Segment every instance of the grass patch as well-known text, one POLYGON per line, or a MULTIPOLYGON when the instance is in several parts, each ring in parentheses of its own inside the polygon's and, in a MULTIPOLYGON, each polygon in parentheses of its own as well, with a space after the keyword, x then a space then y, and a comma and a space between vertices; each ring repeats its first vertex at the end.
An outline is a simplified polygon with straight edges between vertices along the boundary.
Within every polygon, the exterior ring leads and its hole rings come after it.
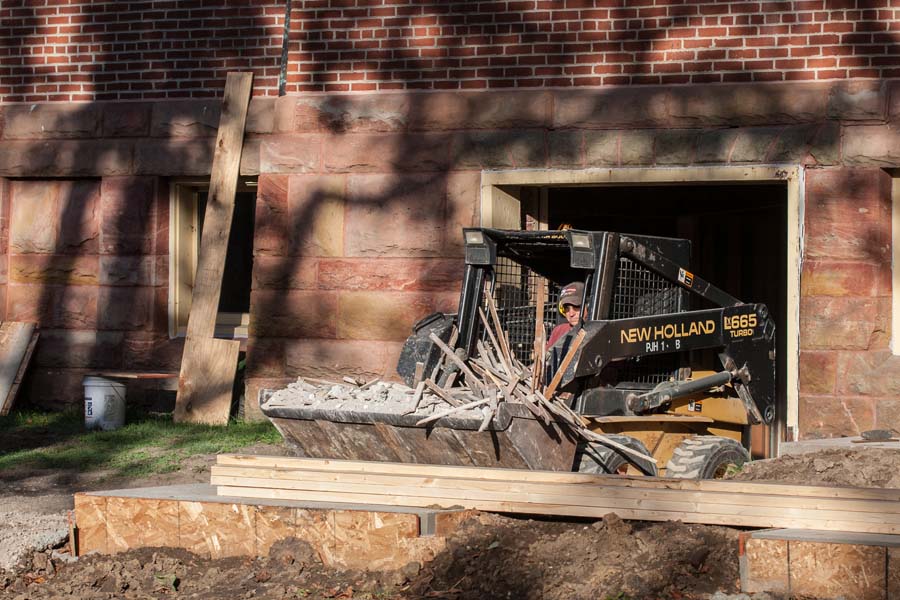
POLYGON ((94 471, 107 471, 111 476, 138 477, 180 470, 183 460, 193 455, 234 452, 257 443, 280 444, 283 439, 269 422, 248 423, 235 421, 224 427, 173 423, 171 415, 129 414, 126 426, 114 431, 85 431, 82 416, 79 412, 55 413, 19 412, 0 419, 0 473, 13 469, 49 469, 83 473, 94 471))

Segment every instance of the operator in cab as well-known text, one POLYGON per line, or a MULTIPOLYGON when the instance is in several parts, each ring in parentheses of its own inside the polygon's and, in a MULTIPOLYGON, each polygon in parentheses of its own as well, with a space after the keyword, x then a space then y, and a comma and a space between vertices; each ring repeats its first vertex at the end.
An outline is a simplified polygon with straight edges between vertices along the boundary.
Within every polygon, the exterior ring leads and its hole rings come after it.
POLYGON ((584 308, 582 304, 584 296, 584 284, 581 282, 573 282, 561 288, 558 306, 558 310, 565 318, 567 322, 561 323, 554 328, 551 333, 547 343, 548 350, 554 347, 554 345, 568 333, 578 326, 584 313, 584 308))

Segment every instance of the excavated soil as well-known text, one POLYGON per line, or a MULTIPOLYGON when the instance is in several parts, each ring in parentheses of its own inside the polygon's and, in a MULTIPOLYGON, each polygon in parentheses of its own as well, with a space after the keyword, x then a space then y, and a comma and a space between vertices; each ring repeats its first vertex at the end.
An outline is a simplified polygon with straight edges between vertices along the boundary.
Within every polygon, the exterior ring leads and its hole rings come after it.
MULTIPOLYGON (((754 599, 773 598, 767 594, 738 595, 737 529, 675 523, 624 522, 613 514, 600 521, 533 520, 484 513, 462 525, 448 540, 448 548, 427 565, 412 563, 395 572, 342 572, 325 568, 302 541, 290 540, 279 544, 267 558, 208 560, 174 549, 144 549, 111 556, 89 556, 67 563, 67 554, 47 548, 29 554, 14 570, 0 571, 0 598, 32 599, 69 598, 367 598, 530 599, 557 600, 582 598, 754 599)), ((834 450, 755 462, 733 477, 738 480, 777 481, 802 484, 898 487, 897 451, 862 449, 856 451, 834 450)), ((48 505, 47 517, 60 514, 57 505, 48 505)), ((34 511, 42 496, 36 495, 28 509, 34 511)), ((12 497, 0 494, 4 507, 12 497)))

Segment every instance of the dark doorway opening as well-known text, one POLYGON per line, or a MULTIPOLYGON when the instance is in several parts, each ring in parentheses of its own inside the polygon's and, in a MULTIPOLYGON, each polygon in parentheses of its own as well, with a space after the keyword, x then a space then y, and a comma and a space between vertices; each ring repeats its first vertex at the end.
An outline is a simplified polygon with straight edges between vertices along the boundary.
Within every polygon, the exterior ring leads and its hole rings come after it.
MULTIPOLYGON (((778 183, 761 184, 703 184, 599 187, 559 187, 547 189, 546 222, 550 230, 568 226, 578 229, 611 231, 688 239, 692 245, 690 270, 744 302, 765 303, 776 321, 777 351, 777 419, 783 426, 786 416, 787 262, 787 185, 778 183)), ((711 368, 717 368, 715 354, 698 357, 711 368)), ((753 445, 756 454, 767 441, 757 439, 763 432, 755 432, 753 445)), ((691 308, 706 308, 701 299, 693 295, 691 308)))

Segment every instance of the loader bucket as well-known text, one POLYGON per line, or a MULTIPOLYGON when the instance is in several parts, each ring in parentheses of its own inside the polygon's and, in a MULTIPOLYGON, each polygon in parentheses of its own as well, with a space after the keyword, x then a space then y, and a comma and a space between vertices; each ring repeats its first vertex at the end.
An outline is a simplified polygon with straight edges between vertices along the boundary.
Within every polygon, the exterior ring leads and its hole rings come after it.
POLYGON ((316 409, 306 406, 271 406, 264 401, 261 405, 262 412, 272 421, 296 456, 353 460, 566 471, 572 471, 576 442, 570 432, 556 423, 544 425, 522 404, 502 403, 486 430, 478 432, 482 420, 460 417, 447 417, 425 425, 415 425, 422 415, 316 409))

